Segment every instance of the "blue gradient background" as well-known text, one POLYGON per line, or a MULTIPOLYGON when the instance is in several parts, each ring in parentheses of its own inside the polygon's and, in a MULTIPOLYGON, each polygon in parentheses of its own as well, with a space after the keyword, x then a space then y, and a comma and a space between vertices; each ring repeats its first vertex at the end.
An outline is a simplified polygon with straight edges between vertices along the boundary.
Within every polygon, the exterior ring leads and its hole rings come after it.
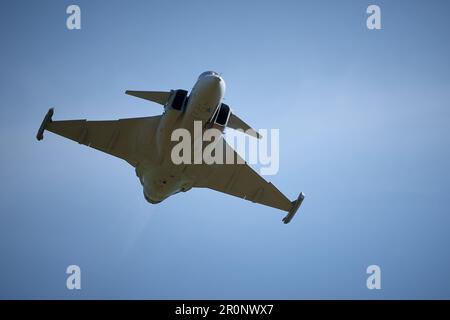
POLYGON ((82 31, 66 30, 66 8, 72 1, 0 1, 0 98, 0 174, 0 298, 58 298, 241 299, 362 298, 450 298, 449 204, 450 176, 450 76, 449 1, 75 1, 82 9, 82 31), (195 190, 175 196, 155 207, 146 203, 134 171, 127 163, 48 133, 43 143, 35 140, 36 131, 48 107, 56 107, 55 119, 112 119, 160 114, 161 107, 123 94, 126 89, 149 90, 190 89, 200 72, 211 69, 221 72, 227 83, 226 100, 242 118, 258 128, 280 128, 281 153, 279 174, 268 178, 293 200, 303 190, 307 197, 297 217, 288 225, 281 224, 282 212, 208 190, 195 190), (72 263, 82 267, 82 290, 67 291, 65 268, 72 263), (379 4, 382 11, 382 31, 369 31, 366 27, 367 5, 379 4), (372 264, 381 265, 382 290, 366 289, 366 267, 372 264))

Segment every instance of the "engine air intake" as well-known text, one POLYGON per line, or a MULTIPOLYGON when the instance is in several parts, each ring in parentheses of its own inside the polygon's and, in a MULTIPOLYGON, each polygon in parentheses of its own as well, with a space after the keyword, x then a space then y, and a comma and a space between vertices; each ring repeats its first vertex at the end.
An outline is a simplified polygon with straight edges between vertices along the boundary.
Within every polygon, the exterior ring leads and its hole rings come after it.
POLYGON ((230 108, 227 104, 222 103, 219 107, 215 117, 213 118, 214 122, 215 123, 222 126, 226 126, 229 119, 231 113, 230 108))
POLYGON ((182 110, 182 109, 184 106, 187 99, 187 97, 188 91, 179 89, 174 91, 174 97, 171 104, 171 107, 176 110, 182 110))

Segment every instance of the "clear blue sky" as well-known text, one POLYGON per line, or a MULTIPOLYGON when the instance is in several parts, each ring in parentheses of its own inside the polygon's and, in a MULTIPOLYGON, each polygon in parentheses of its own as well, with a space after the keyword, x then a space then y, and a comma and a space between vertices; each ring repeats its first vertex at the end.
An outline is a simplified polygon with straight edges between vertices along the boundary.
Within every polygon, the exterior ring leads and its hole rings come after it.
POLYGON ((202 299, 397 298, 450 298, 449 202, 450 180, 450 34, 448 1, 93 1, 3 1, 0 13, 0 125, 0 298, 99 298, 202 299), (281 224, 282 212, 208 190, 195 190, 175 196, 156 206, 148 205, 142 195, 142 187, 128 163, 48 133, 43 143, 35 140, 36 131, 48 107, 56 107, 55 119, 112 119, 160 114, 161 107, 123 94, 126 89, 147 90, 190 89, 200 72, 211 69, 221 72, 227 83, 226 101, 240 116, 257 128, 280 128, 281 149, 279 174, 268 178, 293 200, 301 190, 307 195, 303 206, 290 225, 281 224), (65 268, 72 263, 82 267, 82 291, 67 291, 65 268), (76 2, 82 10, 82 30, 66 30, 66 6, 76 2), (367 5, 378 4, 382 12, 382 31, 369 31, 366 27, 367 5), (366 289, 366 268, 373 263, 382 268, 382 290, 366 289))

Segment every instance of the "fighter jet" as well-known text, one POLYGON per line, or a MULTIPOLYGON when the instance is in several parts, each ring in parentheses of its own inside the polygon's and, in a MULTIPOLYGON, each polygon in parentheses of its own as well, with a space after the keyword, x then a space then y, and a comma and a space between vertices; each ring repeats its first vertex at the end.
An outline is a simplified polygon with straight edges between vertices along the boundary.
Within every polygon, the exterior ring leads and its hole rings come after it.
POLYGON ((190 92, 180 89, 168 91, 126 91, 126 94, 161 104, 164 108, 163 115, 105 121, 71 120, 53 121, 54 108, 50 109, 44 118, 36 136, 37 140, 42 140, 45 129, 46 130, 122 159, 133 166, 142 186, 145 199, 152 204, 158 203, 179 192, 185 192, 193 188, 208 188, 247 200, 289 212, 282 220, 286 224, 290 222, 302 203, 305 195, 301 192, 296 200, 291 201, 272 184, 264 179, 243 160, 224 139, 223 134, 226 128, 241 129, 254 138, 260 138, 259 134, 231 111, 230 107, 222 102, 225 94, 225 82, 219 74, 213 71, 208 71, 201 74, 190 92), (200 121, 204 129, 211 128, 218 129, 224 153, 230 152, 236 160, 233 164, 223 163, 187 163, 175 164, 171 157, 174 142, 171 137, 174 130, 182 128, 194 132, 194 123, 200 121))

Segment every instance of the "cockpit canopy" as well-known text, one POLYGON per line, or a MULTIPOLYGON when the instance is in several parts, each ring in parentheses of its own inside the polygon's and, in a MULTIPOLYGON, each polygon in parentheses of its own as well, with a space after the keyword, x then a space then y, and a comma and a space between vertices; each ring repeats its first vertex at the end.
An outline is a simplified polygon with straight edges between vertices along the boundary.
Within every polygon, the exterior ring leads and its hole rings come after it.
POLYGON ((219 77, 221 76, 216 72, 214 71, 207 71, 203 72, 201 75, 200 73, 199 79, 203 77, 213 75, 219 77))

